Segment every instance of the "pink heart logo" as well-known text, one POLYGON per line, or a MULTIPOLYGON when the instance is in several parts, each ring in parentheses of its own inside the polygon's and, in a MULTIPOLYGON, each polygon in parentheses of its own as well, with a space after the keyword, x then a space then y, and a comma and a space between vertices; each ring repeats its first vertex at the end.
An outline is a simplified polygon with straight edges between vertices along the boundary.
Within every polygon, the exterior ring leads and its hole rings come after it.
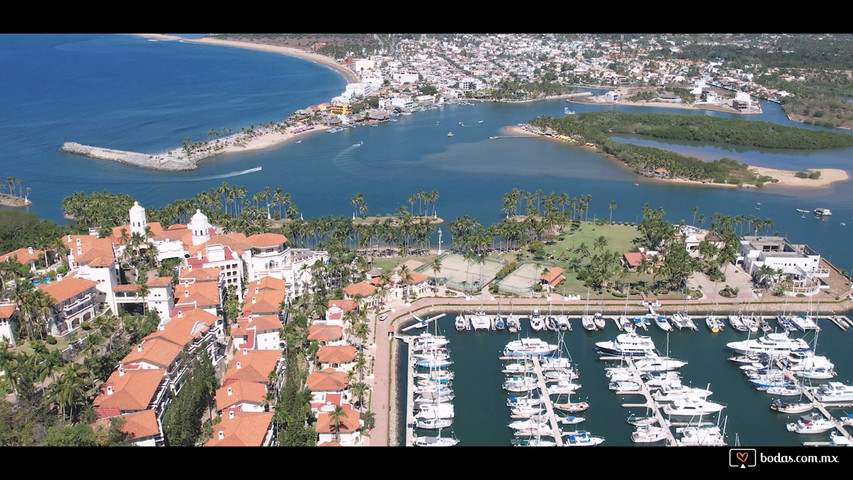
POLYGON ((737 459, 743 463, 745 463, 748 457, 748 452, 737 452, 736 455, 737 459))

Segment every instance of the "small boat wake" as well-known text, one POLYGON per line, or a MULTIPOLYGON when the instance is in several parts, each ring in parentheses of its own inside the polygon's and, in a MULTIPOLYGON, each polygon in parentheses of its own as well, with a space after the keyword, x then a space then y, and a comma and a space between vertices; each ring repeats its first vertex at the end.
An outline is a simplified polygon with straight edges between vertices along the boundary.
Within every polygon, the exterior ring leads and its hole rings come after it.
POLYGON ((261 165, 256 167, 244 170, 221 174, 198 177, 188 178, 181 179, 181 181, 201 181, 214 180, 234 177, 252 173, 257 172, 262 170, 261 165))
POLYGON ((334 157, 334 160, 338 160, 339 158, 356 149, 362 146, 364 141, 360 141, 348 147, 334 157))

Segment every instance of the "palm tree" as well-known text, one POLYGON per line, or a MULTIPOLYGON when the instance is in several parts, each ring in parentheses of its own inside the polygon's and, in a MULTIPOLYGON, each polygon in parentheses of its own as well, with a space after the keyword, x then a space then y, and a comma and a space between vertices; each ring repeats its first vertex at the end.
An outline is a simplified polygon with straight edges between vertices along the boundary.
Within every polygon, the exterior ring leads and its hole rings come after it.
POLYGON ((610 211, 610 222, 608 223, 612 224, 612 211, 616 208, 616 204, 615 200, 611 200, 609 204, 608 203, 608 208, 610 211))
POLYGON ((441 257, 436 257, 430 265, 431 268, 434 274, 434 282, 435 294, 437 294, 438 280, 437 276, 441 269, 441 257))
POLYGON ((60 371, 60 375, 48 390, 48 398, 59 406, 60 412, 64 419, 67 411, 69 420, 73 418, 77 406, 81 406, 86 399, 91 383, 86 376, 86 371, 74 363, 70 363, 65 365, 60 371))
POLYGON ((344 420, 347 416, 346 412, 343 409, 340 405, 335 405, 333 411, 329 413, 329 425, 330 429, 334 436, 335 441, 339 441, 339 434, 340 428, 344 420))

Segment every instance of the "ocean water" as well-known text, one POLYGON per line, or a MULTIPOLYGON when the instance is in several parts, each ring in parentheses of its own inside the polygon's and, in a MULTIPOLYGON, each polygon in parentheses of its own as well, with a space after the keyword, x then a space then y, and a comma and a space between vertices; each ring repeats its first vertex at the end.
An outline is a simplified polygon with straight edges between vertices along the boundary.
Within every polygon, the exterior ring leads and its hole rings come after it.
MULTIPOLYGON (((846 181, 825 189, 740 189, 645 182, 614 162, 579 148, 539 138, 498 138, 505 128, 541 115, 562 116, 566 101, 558 100, 513 104, 485 103, 468 106, 452 105, 407 116, 375 128, 361 127, 335 134, 317 133, 304 136, 303 141, 266 150, 226 155, 205 161, 193 172, 154 172, 58 152, 64 141, 155 153, 180 146, 185 139, 206 140, 211 129, 238 129, 281 119, 296 110, 328 100, 342 92, 346 82, 338 72, 310 62, 269 53, 172 41, 155 41, 130 35, 0 35, 0 59, 4 66, 0 79, 0 178, 16 177, 31 189, 29 212, 62 223, 61 199, 76 191, 126 192, 145 206, 159 207, 220 185, 224 182, 246 186, 249 195, 268 186, 289 192, 303 216, 351 215, 350 197, 361 191, 370 215, 393 212, 419 190, 439 190, 438 215, 447 220, 467 214, 486 226, 502 218, 503 195, 514 188, 579 195, 592 194, 589 217, 609 217, 608 203, 614 199, 613 221, 639 221, 643 204, 664 208, 666 220, 692 222, 694 206, 710 220, 713 213, 771 218, 777 231, 797 243, 806 243, 845 271, 853 266, 849 241, 853 218, 853 183, 846 181), (796 213, 797 208, 811 209, 829 207, 835 214, 823 221, 796 213), (260 165, 262 171, 239 174, 260 165)), ((713 337, 704 329, 697 332, 678 332, 669 338, 672 354, 694 363, 685 368, 685 377, 701 387, 711 382, 714 398, 729 405, 727 432, 738 434, 743 444, 798 445, 802 440, 784 430, 784 421, 767 409, 768 399, 750 388, 737 370, 725 363, 724 339, 739 334, 729 331, 713 337)), ((467 445, 508 445, 509 430, 497 354, 509 338, 506 334, 457 333, 448 327, 456 357, 458 392, 456 434, 467 445)), ((582 395, 595 402, 583 427, 608 439, 606 445, 630 444, 626 410, 606 387, 602 365, 591 352, 594 341, 617 334, 611 324, 608 331, 590 335, 577 327, 565 337, 570 352, 581 368, 582 395)), ((762 166, 798 169, 828 167, 849 170, 853 149, 813 152, 744 150, 717 146, 663 145, 711 160, 724 157, 762 166)), ((849 334, 828 323, 820 341, 845 382, 853 376, 849 334)), ((745 118, 791 125, 776 104, 764 103, 764 114, 745 118)), ((578 104, 570 107, 577 112, 614 108, 578 104)), ((678 113, 671 109, 619 108, 628 111, 678 113)), ((695 114, 733 116, 714 112, 691 112, 695 114)))

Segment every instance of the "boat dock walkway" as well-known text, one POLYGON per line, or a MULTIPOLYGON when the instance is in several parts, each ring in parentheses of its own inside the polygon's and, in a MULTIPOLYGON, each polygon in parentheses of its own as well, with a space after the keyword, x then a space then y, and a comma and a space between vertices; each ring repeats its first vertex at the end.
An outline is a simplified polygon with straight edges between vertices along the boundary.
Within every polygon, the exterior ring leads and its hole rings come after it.
MULTIPOLYGON (((411 446, 414 444, 414 374, 414 362, 411 353, 411 348, 409 348, 409 353, 407 374, 406 405, 406 433, 405 446, 411 446)), ((411 345, 411 337, 402 338, 397 336, 410 347, 411 345)))
MULTIPOLYGON (((799 390, 811 401, 813 406, 827 419, 833 420, 836 425, 835 429, 843 435, 848 440, 853 442, 853 436, 846 430, 841 422, 830 414, 827 408, 827 405, 817 400, 811 390, 800 384, 796 377, 781 361, 778 357, 775 361, 778 368, 783 371, 785 377, 792 379, 799 390)), ((828 405, 833 408, 848 407, 852 405, 847 404, 833 403, 828 405)))
POLYGON ((544 400, 548 417, 549 418, 554 438, 557 446, 563 446, 562 437, 562 431, 559 426, 558 418, 554 411, 553 404, 548 393, 546 383, 538 357, 533 357, 534 370, 538 380, 540 394, 540 398, 544 400))
POLYGON ((659 405, 652 397, 651 392, 634 363, 632 358, 628 357, 602 357, 602 360, 624 360, 631 371, 635 381, 640 387, 640 391, 636 392, 645 398, 646 402, 641 404, 632 404, 624 403, 623 407, 629 408, 636 407, 640 407, 649 409, 653 411, 658 423, 666 432, 666 440, 667 446, 679 446, 679 443, 673 434, 670 428, 670 424, 664 417, 660 410, 659 405))

